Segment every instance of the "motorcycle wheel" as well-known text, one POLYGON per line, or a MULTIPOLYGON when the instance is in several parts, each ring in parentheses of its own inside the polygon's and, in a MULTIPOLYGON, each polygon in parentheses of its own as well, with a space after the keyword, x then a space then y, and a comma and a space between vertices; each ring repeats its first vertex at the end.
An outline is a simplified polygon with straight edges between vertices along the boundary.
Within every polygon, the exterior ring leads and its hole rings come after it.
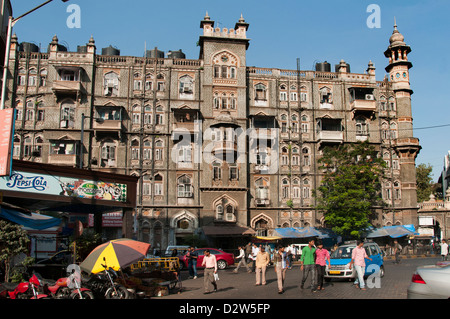
POLYGON ((65 287, 61 287, 56 294, 56 299, 67 299, 69 298, 71 293, 69 288, 65 287))
POLYGON ((120 285, 115 285, 115 290, 114 288, 110 288, 107 290, 105 295, 106 299, 128 299, 129 297, 129 293, 127 289, 124 286, 120 285), (117 290, 117 294, 116 292, 117 290))
POLYGON ((94 296, 92 292, 90 291, 88 291, 84 290, 86 291, 81 291, 81 297, 83 298, 80 298, 80 293, 79 295, 78 291, 73 291, 70 296, 70 299, 94 299, 94 296))

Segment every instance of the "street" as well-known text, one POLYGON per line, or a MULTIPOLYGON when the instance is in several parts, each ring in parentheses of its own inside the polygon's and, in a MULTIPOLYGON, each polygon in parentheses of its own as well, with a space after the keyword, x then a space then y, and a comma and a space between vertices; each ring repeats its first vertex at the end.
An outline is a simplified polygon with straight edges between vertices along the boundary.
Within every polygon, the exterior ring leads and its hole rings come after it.
POLYGON ((355 288, 351 281, 333 281, 324 284, 325 291, 312 292, 309 288, 309 277, 305 284, 305 289, 300 289, 301 273, 299 264, 294 264, 293 268, 286 271, 285 294, 278 294, 276 274, 273 267, 269 267, 266 273, 267 284, 263 286, 255 286, 255 273, 247 273, 244 267, 236 274, 232 272, 233 268, 219 271, 218 291, 210 294, 203 294, 203 270, 198 271, 199 277, 195 279, 187 279, 188 274, 186 270, 181 272, 182 280, 182 292, 168 295, 160 299, 249 299, 257 300, 268 299, 389 299, 407 299, 407 290, 416 267, 429 264, 435 264, 440 258, 430 257, 428 258, 418 258, 402 259, 400 264, 394 264, 393 260, 385 260, 385 275, 377 285, 364 291, 355 288))

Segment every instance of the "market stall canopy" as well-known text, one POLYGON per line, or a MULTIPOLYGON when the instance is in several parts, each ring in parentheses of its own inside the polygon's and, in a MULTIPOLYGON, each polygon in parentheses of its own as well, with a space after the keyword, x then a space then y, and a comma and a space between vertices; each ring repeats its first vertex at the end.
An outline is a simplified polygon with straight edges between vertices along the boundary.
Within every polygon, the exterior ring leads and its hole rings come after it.
POLYGON ((366 236, 366 238, 370 238, 383 237, 388 236, 392 238, 398 238, 406 236, 410 236, 419 235, 415 230, 415 229, 414 225, 398 225, 394 226, 385 226, 381 228, 371 228, 367 231, 366 236))
POLYGON ((250 228, 241 226, 234 225, 232 226, 203 226, 202 228, 205 235, 210 236, 231 236, 250 235, 254 235, 256 232, 250 228))
POLYGON ((273 236, 278 236, 284 238, 302 238, 315 237, 323 239, 328 238, 335 238, 338 236, 330 229, 315 227, 311 227, 293 227, 279 228, 275 228, 273 236))
POLYGON ((33 229, 40 230, 47 229, 52 227, 59 226, 61 222, 61 219, 49 216, 34 213, 28 214, 23 213, 15 210, 2 207, 0 210, 0 218, 5 219, 17 224, 33 229))

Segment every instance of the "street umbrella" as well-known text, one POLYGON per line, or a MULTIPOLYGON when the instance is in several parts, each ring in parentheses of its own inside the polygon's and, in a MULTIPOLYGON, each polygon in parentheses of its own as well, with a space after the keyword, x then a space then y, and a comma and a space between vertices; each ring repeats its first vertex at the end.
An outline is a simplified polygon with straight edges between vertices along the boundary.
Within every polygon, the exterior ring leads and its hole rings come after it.
POLYGON ((105 270, 104 264, 108 268, 112 268, 117 271, 122 268, 124 268, 144 258, 150 248, 150 244, 125 238, 112 240, 96 247, 80 265, 80 268, 86 272, 95 274, 105 270))

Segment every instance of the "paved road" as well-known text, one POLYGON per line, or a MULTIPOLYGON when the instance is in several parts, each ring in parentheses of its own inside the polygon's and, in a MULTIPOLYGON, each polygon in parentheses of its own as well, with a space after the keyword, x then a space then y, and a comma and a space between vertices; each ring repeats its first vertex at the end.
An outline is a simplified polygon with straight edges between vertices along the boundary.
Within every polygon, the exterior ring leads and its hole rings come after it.
MULTIPOLYGON (((255 286, 255 273, 247 273, 242 267, 238 274, 232 273, 233 267, 219 272, 218 291, 207 295, 203 294, 203 270, 199 270, 199 277, 196 279, 186 279, 187 271, 182 271, 182 289, 181 293, 175 293, 160 298, 165 300, 172 299, 203 299, 241 300, 286 299, 407 299, 407 290, 413 273, 418 266, 436 263, 440 258, 430 258, 422 258, 402 259, 401 264, 396 264, 391 260, 385 260, 385 276, 380 280, 378 288, 370 288, 364 291, 355 288, 351 282, 347 281, 335 281, 325 284, 325 290, 318 292, 311 292, 310 289, 300 289, 301 273, 299 265, 295 265, 292 269, 287 271, 284 294, 278 294, 275 269, 271 266, 267 271, 266 278, 268 283, 264 286, 255 286)), ((304 286, 309 288, 309 278, 304 286)))

